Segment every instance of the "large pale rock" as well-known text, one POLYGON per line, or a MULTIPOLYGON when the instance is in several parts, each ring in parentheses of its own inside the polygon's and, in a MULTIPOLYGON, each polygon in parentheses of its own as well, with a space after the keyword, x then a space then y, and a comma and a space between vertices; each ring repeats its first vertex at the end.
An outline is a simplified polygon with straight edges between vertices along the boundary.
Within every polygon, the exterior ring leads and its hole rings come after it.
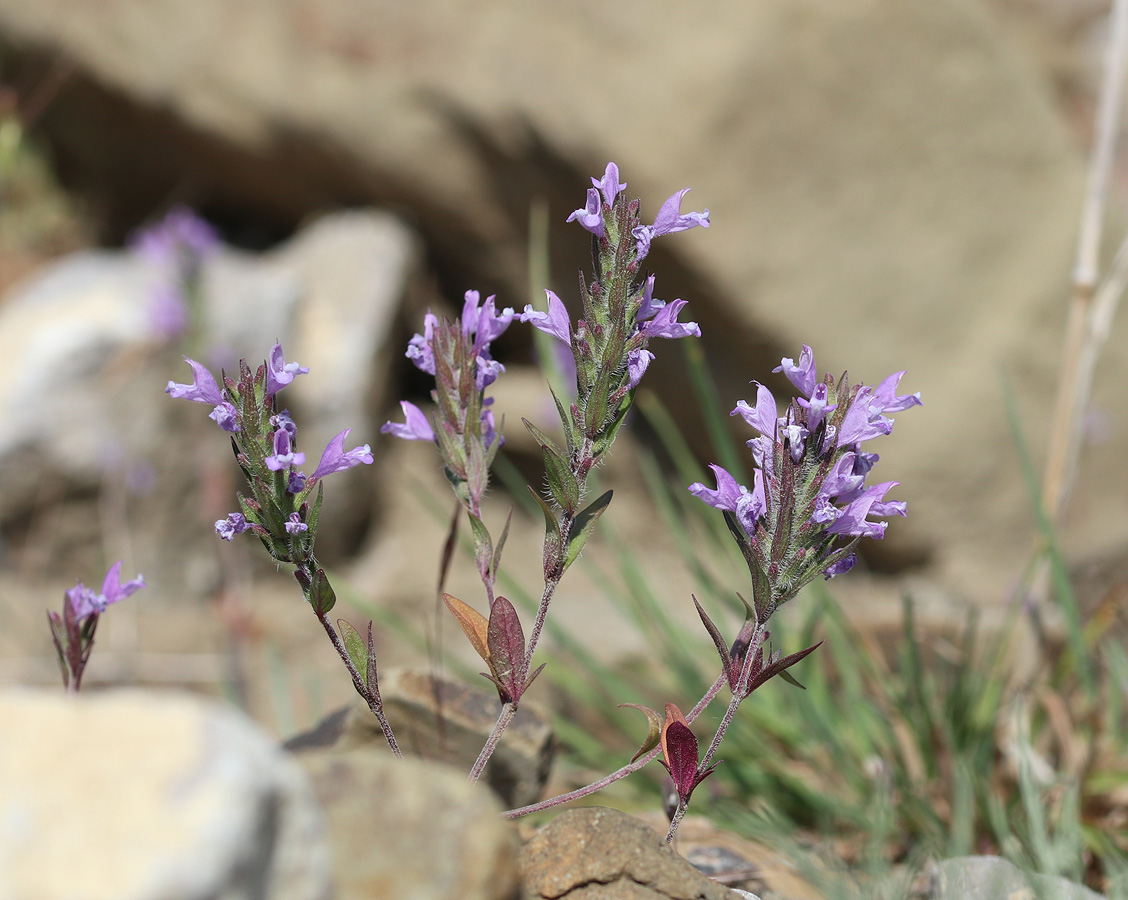
MULTIPOLYGON (((908 416, 882 450, 884 477, 901 481, 912 515, 866 551, 879 571, 925 570, 949 590, 987 601, 1001 596, 1032 542, 1033 526, 1005 422, 997 372, 1009 371, 1037 453, 1051 403, 1081 180, 1079 156, 1056 120, 1044 85, 976 2, 788 0, 722 5, 703 17, 695 6, 675 2, 449 3, 439 17, 421 7, 346 0, 290 4, 118 0, 93 6, 71 0, 9 0, 0 11, 0 30, 29 79, 46 77, 60 47, 77 65, 40 120, 72 182, 85 188, 120 231, 185 184, 205 203, 286 224, 314 210, 367 198, 410 206, 451 288, 498 287, 515 306, 524 298, 528 210, 532 198, 545 198, 554 224, 579 205, 587 178, 614 157, 650 216, 668 192, 692 184, 692 208, 711 207, 713 228, 657 242, 652 258, 660 296, 691 298, 727 407, 804 340, 814 346, 821 366, 869 381, 908 368, 904 388, 923 391, 928 406, 908 416)), ((1112 440, 1090 456, 1070 527, 1071 547, 1105 549, 1128 536, 1106 474, 1123 466, 1112 440)), ((560 224, 551 262, 566 298, 587 248, 586 234, 560 224)), ((1113 411, 1128 365, 1122 356, 1106 360, 1095 402, 1113 411)), ((681 384, 668 350, 648 373, 648 384, 681 384)), ((673 399, 690 434, 702 434, 685 391, 673 399)))
POLYGON ((514 900, 518 887, 517 855, 519 848, 515 827, 501 817, 501 806, 485 787, 467 782, 464 774, 452 768, 424 760, 356 752, 303 754, 300 758, 312 776, 317 794, 325 809, 332 835, 336 896, 341 900, 514 900))
POLYGON ((0 897, 4 900, 324 900, 330 896, 330 857, 324 821, 305 773, 267 735, 232 709, 185 695, 127 692, 71 698, 59 692, 9 691, 0 694, 0 843, 0 897))
MULTIPOLYGON (((229 459, 229 451, 206 418, 206 408, 181 409, 162 392, 167 380, 190 381, 192 372, 159 343, 148 326, 156 274, 145 260, 129 252, 91 251, 66 257, 17 287, 0 303, 0 351, 11 369, 0 390, 0 416, 7 424, 0 436, 0 474, 8 488, 0 499, 0 521, 9 521, 44 500, 45 481, 62 482, 58 493, 101 486, 108 473, 122 467, 155 467, 163 493, 171 488, 165 467, 187 442, 208 440, 229 459), (185 420, 197 421, 191 439, 182 431, 185 420)), ((415 273, 417 246, 412 232, 389 214, 354 210, 324 217, 269 253, 254 254, 223 248, 203 261, 201 279, 207 349, 189 350, 217 373, 221 367, 233 372, 240 356, 255 365, 281 340, 288 358, 311 368, 279 399, 293 410, 311 470, 330 437, 348 427, 354 444, 375 440, 374 409, 385 402, 390 360, 389 337, 415 273)), ((328 493, 321 551, 329 553, 346 544, 355 547, 371 515, 374 487, 361 470, 340 476, 339 489, 328 493)))

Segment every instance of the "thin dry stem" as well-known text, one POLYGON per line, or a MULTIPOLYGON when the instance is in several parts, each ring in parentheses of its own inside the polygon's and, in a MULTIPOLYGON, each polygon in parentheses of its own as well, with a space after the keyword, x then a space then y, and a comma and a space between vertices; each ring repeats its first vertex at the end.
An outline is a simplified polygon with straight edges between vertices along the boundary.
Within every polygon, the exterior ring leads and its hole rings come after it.
POLYGON ((1050 437, 1050 443, 1043 483, 1043 506, 1051 519, 1058 519, 1062 514, 1075 468, 1083 415, 1089 394, 1098 345, 1093 339, 1092 318, 1095 290, 1099 277, 1099 255, 1121 107, 1128 33, 1128 0, 1114 0, 1095 138, 1090 160, 1085 198, 1079 231, 1076 261, 1062 366, 1050 437))

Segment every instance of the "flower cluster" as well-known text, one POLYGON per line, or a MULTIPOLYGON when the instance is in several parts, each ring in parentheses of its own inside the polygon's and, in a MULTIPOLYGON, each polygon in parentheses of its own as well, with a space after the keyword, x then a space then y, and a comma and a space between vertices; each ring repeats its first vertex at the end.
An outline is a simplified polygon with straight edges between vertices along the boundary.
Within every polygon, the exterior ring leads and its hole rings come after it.
POLYGON ((740 416, 760 434, 747 442, 756 466, 751 489, 738 483, 734 476, 720 466, 711 465, 717 484, 716 490, 697 482, 688 489, 705 503, 722 510, 748 562, 752 575, 757 619, 761 623, 821 572, 827 579, 849 570, 856 562, 854 547, 861 537, 883 538, 887 523, 869 519, 907 514, 904 502, 883 500, 896 481, 866 485, 865 480, 879 456, 862 450, 862 443, 890 433, 894 423, 888 415, 921 403, 919 394, 898 395, 896 391, 903 372, 892 374, 875 388, 860 384, 850 386, 845 375, 836 383, 830 374, 818 381, 812 350, 805 344, 798 362, 786 357, 774 371, 783 373, 801 394, 780 417, 775 398, 767 387, 758 383, 755 406, 741 400, 731 414, 740 416))
POLYGON ((312 560, 316 521, 321 501, 320 480, 327 475, 374 461, 368 444, 346 451, 344 445, 351 428, 340 433, 329 442, 315 470, 308 478, 299 467, 305 463, 305 454, 297 449, 297 427, 287 410, 276 410, 276 395, 309 369, 285 360, 281 344, 274 345, 268 359, 253 374, 244 359, 240 361, 240 381, 225 378, 222 391, 210 370, 195 360, 185 359, 194 374, 192 384, 169 382, 165 390, 170 396, 214 406, 209 416, 232 437, 238 461, 250 487, 252 496, 238 495, 241 509, 214 523, 218 536, 229 541, 237 534, 250 531, 257 535, 274 558, 300 566, 312 560), (315 500, 310 501, 315 485, 318 489, 315 500))
POLYGON ((160 337, 169 339, 178 337, 187 330, 198 302, 199 279, 201 263, 219 247, 219 237, 210 225, 187 208, 177 207, 170 211, 161 221, 138 232, 132 240, 133 250, 155 270, 156 279, 152 289, 149 313, 152 329, 160 337))
POLYGON ((128 597, 147 585, 141 575, 123 584, 119 581, 122 562, 118 561, 107 571, 100 593, 80 582, 66 592, 63 613, 48 611, 48 619, 64 685, 70 692, 78 692, 84 671, 89 658, 99 617, 108 607, 128 597))
POLYGON ((406 355, 420 370, 435 377, 435 390, 431 393, 437 409, 433 420, 408 400, 400 403, 405 419, 404 423, 385 422, 380 431, 402 439, 431 441, 437 444, 456 492, 476 514, 487 485, 489 464, 502 443, 491 406, 494 399, 485 397, 484 392, 504 370, 504 366, 492 357, 490 344, 503 334, 514 318, 513 308, 497 309, 493 294, 482 302, 478 290, 465 292, 461 316, 452 323, 429 312, 425 315, 423 333, 416 333, 409 343, 406 355))

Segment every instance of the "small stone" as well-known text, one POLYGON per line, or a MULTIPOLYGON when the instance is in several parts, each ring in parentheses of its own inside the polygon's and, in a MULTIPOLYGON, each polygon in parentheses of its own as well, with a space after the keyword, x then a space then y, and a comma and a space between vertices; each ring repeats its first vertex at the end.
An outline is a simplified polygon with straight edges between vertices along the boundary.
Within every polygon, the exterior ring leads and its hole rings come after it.
POLYGON ((512 900, 518 892, 518 841, 515 827, 501 816, 501 805, 488 789, 468 782, 463 772, 434 762, 412 758, 396 759, 385 745, 383 755, 363 750, 303 753, 299 758, 310 773, 330 826, 337 900, 512 900))
POLYGON ((607 808, 593 807, 566 811, 541 830, 525 847, 520 858, 524 900, 654 900, 735 900, 739 895, 704 875, 676 853, 644 823, 624 813, 607 808))
POLYGON ((972 856, 948 859, 937 863, 933 870, 928 900, 1104 900, 1103 896, 1082 885, 1060 877, 1033 873, 1026 873, 1005 859, 988 856, 972 856))
POLYGON ((0 719, 4 724, 0 747, 0 900, 326 900, 330 895, 330 858, 325 825, 306 774, 263 731, 231 707, 182 694, 128 691, 70 697, 59 691, 8 690, 0 694, 0 719))
MULTIPOLYGON (((380 675, 380 691, 387 716, 404 751, 427 759, 445 762, 468 773, 495 724, 499 708, 496 692, 478 690, 442 679, 436 681, 426 672, 409 669, 392 669, 380 675), (439 725, 439 709, 442 713, 441 733, 439 725)), ((530 704, 524 702, 501 740, 481 779, 498 793, 507 808, 516 808, 541 800, 555 751, 555 738, 551 727, 530 704)), ((388 747, 377 721, 365 704, 359 702, 334 712, 308 733, 292 738, 286 745, 292 752, 331 746, 338 750, 372 748, 379 756, 387 753, 388 747)))

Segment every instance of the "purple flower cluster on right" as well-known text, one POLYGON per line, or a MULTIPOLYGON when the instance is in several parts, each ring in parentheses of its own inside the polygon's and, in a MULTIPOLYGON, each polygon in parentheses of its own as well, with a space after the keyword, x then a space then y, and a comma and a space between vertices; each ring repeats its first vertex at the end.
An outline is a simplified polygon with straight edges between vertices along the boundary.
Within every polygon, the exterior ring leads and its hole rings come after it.
POLYGON ((688 490, 704 502, 723 511, 752 571, 758 618, 761 622, 820 572, 827 578, 846 572, 856 564, 855 546, 861 537, 883 538, 887 522, 871 520, 906 514, 906 503, 883 499, 897 481, 866 485, 866 478, 879 456, 862 450, 862 443, 890 433, 894 424, 889 415, 922 404, 919 393, 897 395, 902 372, 892 374, 875 387, 861 384, 850 386, 845 375, 836 382, 829 374, 819 381, 811 348, 804 345, 798 362, 786 357, 774 371, 783 373, 801 394, 780 417, 775 397, 767 387, 758 383, 755 405, 741 400, 731 414, 740 416, 760 434, 747 442, 756 466, 751 489, 739 483, 733 475, 718 465, 711 465, 717 484, 716 490, 696 482, 688 490))

